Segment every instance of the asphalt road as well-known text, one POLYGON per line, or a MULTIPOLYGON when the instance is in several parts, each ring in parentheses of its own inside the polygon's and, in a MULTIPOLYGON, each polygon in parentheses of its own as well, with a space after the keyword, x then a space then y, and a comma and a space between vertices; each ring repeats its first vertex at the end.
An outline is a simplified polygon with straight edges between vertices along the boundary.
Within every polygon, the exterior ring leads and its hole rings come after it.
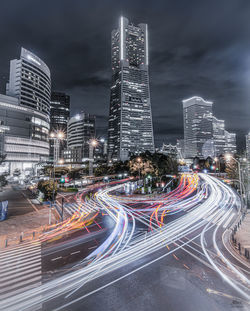
MULTIPOLYGON (((145 264, 167 253, 167 248, 158 251, 154 254, 134 263, 117 270, 98 279, 86 284, 68 299, 63 296, 57 298, 44 305, 42 310, 46 311, 58 309, 68 311, 79 311, 83 310, 92 311, 102 310, 113 311, 113 310, 128 311, 134 310, 139 311, 174 311, 180 311, 184 310, 189 311, 207 311, 249 310, 250 306, 250 302, 240 298, 237 292, 232 289, 209 265, 205 265, 200 260, 205 261, 204 256, 188 247, 183 248, 185 249, 180 249, 138 271, 129 275, 114 283, 107 286, 110 282, 122 277, 145 264), (60 308, 70 301, 76 301, 72 305, 60 308), (103 286, 106 288, 101 289, 94 293, 90 293, 103 286), (89 295, 82 300, 83 295, 89 295), (186 252, 191 252, 193 256, 186 252)), ((199 238, 189 245, 200 251, 199 238)), ((212 242, 211 233, 207 232, 208 249, 212 249, 211 240, 212 242)), ((233 262, 238 264, 233 257, 233 262)))

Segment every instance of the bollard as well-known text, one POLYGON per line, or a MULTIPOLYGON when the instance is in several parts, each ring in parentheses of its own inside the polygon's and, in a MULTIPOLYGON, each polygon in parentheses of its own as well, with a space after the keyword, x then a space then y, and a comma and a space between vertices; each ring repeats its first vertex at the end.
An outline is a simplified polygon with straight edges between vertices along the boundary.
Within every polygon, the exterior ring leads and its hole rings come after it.
POLYGON ((35 232, 33 232, 33 240, 35 237, 35 232))
POLYGON ((23 231, 20 236, 20 242, 23 242, 23 231))
POLYGON ((8 245, 8 239, 6 239, 5 242, 5 247, 9 246, 8 245))

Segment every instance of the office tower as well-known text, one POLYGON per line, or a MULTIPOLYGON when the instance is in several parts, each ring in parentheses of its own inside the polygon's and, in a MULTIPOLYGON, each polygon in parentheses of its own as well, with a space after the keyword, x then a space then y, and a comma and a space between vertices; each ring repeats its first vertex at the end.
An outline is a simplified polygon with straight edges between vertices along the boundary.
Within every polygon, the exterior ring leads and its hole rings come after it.
POLYGON ((214 144, 215 156, 219 156, 224 154, 225 150, 226 143, 225 136, 225 122, 224 120, 220 120, 213 116, 213 134, 214 144))
POLYGON ((81 163, 89 160, 89 143, 91 139, 95 138, 95 116, 89 114, 84 112, 78 114, 70 119, 68 123, 67 136, 67 149, 63 151, 64 159, 66 163, 81 163))
MULTIPOLYGON (((60 140, 58 154, 59 152, 59 158, 62 158, 62 151, 65 147, 66 149, 67 141, 67 124, 69 120, 70 116, 70 96, 64 93, 60 92, 52 92, 51 95, 51 100, 50 105, 51 103, 50 118, 50 132, 53 133, 62 132, 64 133, 64 137, 60 140)), ((53 160, 54 152, 54 140, 50 140, 50 159, 53 160)))
POLYGON ((225 130, 225 153, 236 154, 237 150, 236 145, 236 135, 235 133, 231 133, 225 130))
POLYGON ((187 99, 182 101, 183 105, 184 129, 184 138, 185 158, 192 158, 196 156, 202 157, 214 156, 213 136, 213 122, 212 107, 213 103, 210 101, 206 101, 200 97, 196 96, 187 99))
POLYGON ((152 120, 148 69, 149 65, 148 56, 148 30, 146 24, 140 24, 136 26, 130 23, 127 18, 121 17, 119 28, 112 31, 111 49, 112 59, 112 76, 108 135, 108 158, 114 160, 127 160, 131 154, 136 154, 146 151, 154 152, 154 142, 152 120))
POLYGON ((5 163, 3 163, 7 171, 11 174, 17 169, 23 172, 30 173, 36 164, 47 161, 49 153, 48 132, 49 134, 49 121, 47 116, 34 109, 21 106, 17 98, 0 94, 0 122, 2 130, 1 136, 2 146, 1 145, 2 153, 6 155, 5 163))
POLYGON ((14 97, 18 98, 19 104, 34 110, 36 110, 49 116, 50 112, 51 83, 50 75, 50 71, 46 64, 39 58, 34 54, 23 48, 21 48, 21 52, 20 59, 11 60, 10 65, 10 70, 9 81, 6 87, 6 94, 14 97))
POLYGON ((50 123, 50 96, 51 90, 50 71, 46 64, 38 57, 34 54, 21 47, 21 52, 20 59, 11 60, 10 65, 10 70, 9 81, 6 86, 6 93, 10 96, 1 95, 1 120, 2 124, 10 128, 5 132, 4 145, 4 149, 7 155, 6 162, 9 163, 11 173, 14 169, 27 170, 31 170, 32 167, 39 162, 43 162, 47 161, 49 154, 49 142, 48 142, 50 123))

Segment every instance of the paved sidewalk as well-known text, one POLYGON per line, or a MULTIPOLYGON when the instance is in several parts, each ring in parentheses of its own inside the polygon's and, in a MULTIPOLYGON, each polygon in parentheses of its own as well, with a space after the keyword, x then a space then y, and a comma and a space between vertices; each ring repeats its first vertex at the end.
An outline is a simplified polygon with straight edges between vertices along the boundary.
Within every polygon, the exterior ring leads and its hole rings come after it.
MULTIPOLYGON (((43 230, 45 230, 49 223, 49 208, 42 205, 36 204, 30 192, 19 187, 15 185, 4 188, 3 192, 0 193, 0 201, 7 200, 9 203, 7 220, 0 222, 0 249, 7 246, 20 243, 20 240, 26 241, 37 237, 38 234, 43 230)), ((52 211, 52 223, 55 223, 56 221, 54 213, 52 211)))
POLYGON ((237 230, 235 230, 236 232, 234 233, 232 237, 233 243, 236 249, 238 250, 239 254, 249 261, 250 261, 250 212, 249 210, 245 217, 237 227, 237 230))

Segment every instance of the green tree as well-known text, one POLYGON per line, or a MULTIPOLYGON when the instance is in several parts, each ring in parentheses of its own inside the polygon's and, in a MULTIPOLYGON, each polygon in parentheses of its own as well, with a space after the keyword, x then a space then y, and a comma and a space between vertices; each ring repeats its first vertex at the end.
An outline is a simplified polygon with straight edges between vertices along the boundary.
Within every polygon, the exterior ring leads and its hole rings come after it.
POLYGON ((225 171, 227 174, 228 178, 233 179, 238 179, 238 170, 237 163, 232 159, 228 161, 226 161, 226 167, 225 171))
POLYGON ((42 180, 38 182, 38 186, 37 187, 44 195, 44 200, 47 201, 51 201, 56 199, 57 191, 57 182, 55 182, 52 180, 42 180))

